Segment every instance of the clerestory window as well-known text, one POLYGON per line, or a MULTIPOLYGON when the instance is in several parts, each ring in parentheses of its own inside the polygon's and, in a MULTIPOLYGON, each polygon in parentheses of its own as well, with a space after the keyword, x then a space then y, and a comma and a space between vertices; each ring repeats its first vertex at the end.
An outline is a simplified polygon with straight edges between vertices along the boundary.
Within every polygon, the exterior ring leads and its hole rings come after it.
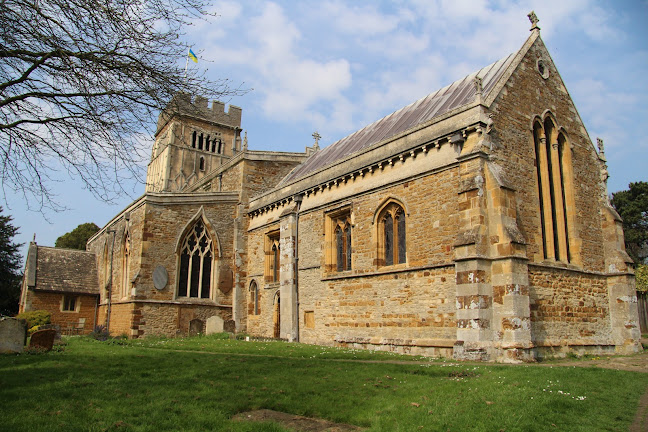
POLYGON ((212 277, 212 272, 214 257, 214 253, 212 240, 207 231, 203 220, 199 219, 186 234, 180 250, 179 265, 179 273, 177 297, 198 298, 208 299, 211 298, 212 277))

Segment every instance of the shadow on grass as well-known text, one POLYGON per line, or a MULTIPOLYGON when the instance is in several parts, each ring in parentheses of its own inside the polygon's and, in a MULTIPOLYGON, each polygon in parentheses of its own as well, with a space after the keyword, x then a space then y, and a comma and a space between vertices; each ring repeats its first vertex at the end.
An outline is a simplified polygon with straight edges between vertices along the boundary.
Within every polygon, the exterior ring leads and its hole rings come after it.
POLYGON ((641 374, 583 369, 429 364, 425 365, 336 362, 310 358, 244 356, 225 353, 207 354, 146 348, 80 339, 72 340, 64 352, 0 357, 0 406, 3 427, 8 430, 123 431, 195 430, 234 431, 284 431, 276 424, 242 423, 230 421, 236 413, 262 408, 357 425, 378 431, 443 430, 510 430, 542 431, 555 427, 564 430, 617 430, 627 426, 633 418, 636 402, 648 383, 648 378, 641 374))

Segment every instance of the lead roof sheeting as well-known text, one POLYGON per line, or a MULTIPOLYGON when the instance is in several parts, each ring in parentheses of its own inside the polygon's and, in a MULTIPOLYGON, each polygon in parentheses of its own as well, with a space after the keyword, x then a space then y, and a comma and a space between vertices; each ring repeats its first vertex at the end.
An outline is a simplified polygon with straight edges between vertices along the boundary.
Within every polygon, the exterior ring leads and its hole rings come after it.
POLYGON ((396 135, 470 102, 474 99, 475 91, 473 81, 476 76, 482 77, 483 97, 493 88, 512 60, 515 55, 511 54, 507 57, 498 61, 451 84, 367 126, 315 153, 301 165, 295 168, 280 184, 284 184, 310 174, 388 138, 396 135))

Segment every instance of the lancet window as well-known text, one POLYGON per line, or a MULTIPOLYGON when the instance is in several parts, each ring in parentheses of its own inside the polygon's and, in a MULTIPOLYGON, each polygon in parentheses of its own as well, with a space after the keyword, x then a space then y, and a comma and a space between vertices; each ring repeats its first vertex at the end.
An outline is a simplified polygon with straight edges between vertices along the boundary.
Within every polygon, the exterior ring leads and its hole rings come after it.
POLYGON ((325 259, 326 263, 325 272, 338 272, 347 271, 352 269, 352 236, 351 207, 346 207, 340 208, 327 212, 325 222, 325 236, 326 246, 325 259))
POLYGON ((280 278, 280 234, 279 230, 266 234, 265 254, 266 258, 264 275, 266 283, 272 283, 279 282, 280 278))
POLYGON ((131 243, 130 234, 127 230, 124 235, 123 247, 122 252, 122 273, 121 296, 123 298, 128 297, 129 293, 130 285, 130 271, 131 243))
POLYGON ((259 293, 258 286, 255 280, 250 283, 250 308, 249 313, 253 315, 260 315, 259 300, 259 293))
POLYGON ((177 297, 202 298, 206 299, 211 298, 212 272, 214 253, 212 240, 206 229, 203 219, 199 219, 187 233, 182 243, 179 260, 179 275, 177 297))
POLYGON ((536 173, 538 188, 543 255, 544 259, 551 259, 566 262, 572 262, 572 252, 570 248, 570 226, 569 219, 572 199, 571 192, 571 151, 566 137, 563 131, 557 128, 551 117, 547 117, 543 122, 539 120, 535 121, 533 127, 534 146, 536 161, 536 173))

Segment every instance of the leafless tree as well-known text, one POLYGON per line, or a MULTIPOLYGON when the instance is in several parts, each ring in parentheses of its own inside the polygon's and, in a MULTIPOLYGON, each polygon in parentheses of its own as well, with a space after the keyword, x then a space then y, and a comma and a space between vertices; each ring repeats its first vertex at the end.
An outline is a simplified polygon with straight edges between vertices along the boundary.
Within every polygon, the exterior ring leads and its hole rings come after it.
POLYGON ((138 164, 144 160, 157 113, 180 91, 221 99, 237 92, 227 80, 209 81, 203 75, 191 73, 185 78, 185 59, 188 51, 181 38, 184 27, 192 22, 209 18, 207 0, 0 0, 0 179, 3 191, 11 190, 22 193, 32 209, 60 209, 52 190, 52 182, 60 178, 58 170, 67 171, 66 175, 81 179, 85 186, 99 198, 108 201, 122 193, 122 180, 138 175, 138 164))

